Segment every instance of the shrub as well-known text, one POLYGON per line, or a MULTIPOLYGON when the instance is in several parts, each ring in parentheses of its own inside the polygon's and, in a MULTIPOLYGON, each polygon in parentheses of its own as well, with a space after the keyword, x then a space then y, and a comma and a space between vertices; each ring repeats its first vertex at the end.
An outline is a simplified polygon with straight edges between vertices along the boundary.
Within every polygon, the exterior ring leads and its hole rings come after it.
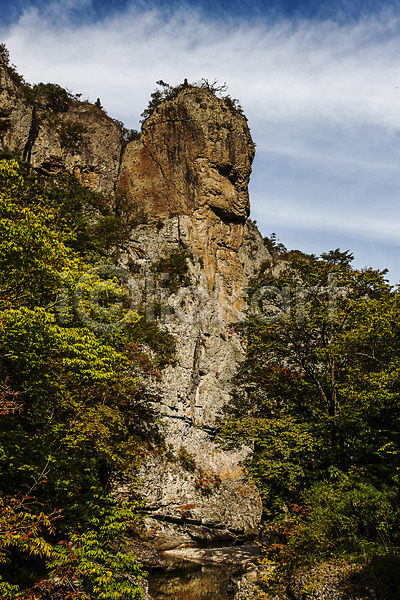
POLYGON ((137 344, 142 344, 151 348, 155 353, 157 366, 160 368, 173 363, 175 355, 176 340, 174 336, 166 331, 160 329, 156 322, 148 322, 143 318, 134 324, 134 338, 137 344))
POLYGON ((36 98, 41 94, 46 99, 47 107, 56 113, 65 112, 67 111, 73 98, 72 94, 58 84, 41 82, 41 83, 35 85, 31 88, 36 98))
POLYGON ((394 541, 393 537, 399 516, 399 510, 396 499, 396 492, 388 488, 379 489, 374 485, 343 474, 337 474, 338 479, 333 481, 323 481, 313 486, 304 499, 310 510, 309 519, 300 527, 297 538, 292 541, 300 553, 306 551, 319 557, 327 556, 336 551, 373 554, 379 547, 387 552, 394 541))
POLYGON ((159 87, 160 88, 153 91, 147 107, 141 115, 143 117, 141 122, 143 123, 164 100, 171 100, 177 97, 182 90, 189 88, 195 88, 206 89, 216 96, 219 97, 232 112, 243 114, 242 108, 237 99, 232 98, 228 95, 221 95, 228 89, 226 84, 219 85, 217 80, 215 80, 211 83, 206 79, 202 78, 200 82, 190 83, 189 84, 186 78, 183 83, 173 86, 161 80, 156 82, 159 87))
POLYGON ((287 252, 287 248, 280 242, 275 233, 271 233, 271 235, 263 238, 264 244, 270 253, 271 254, 275 255, 276 254, 284 254, 287 252))
POLYGON ((6 65, 8 65, 10 61, 10 55, 8 50, 5 44, 1 42, 0 47, 0 56, 6 65))
POLYGON ((172 293, 176 293, 179 288, 190 285, 190 278, 188 275, 188 259, 192 257, 187 250, 183 248, 178 248, 170 252, 168 256, 159 259, 152 267, 153 272, 160 274, 165 273, 169 275, 163 283, 172 293))
POLYGON ((139 139, 140 139, 141 133, 135 129, 129 129, 124 127, 123 126, 122 131, 123 138, 126 143, 139 139))
POLYGON ((184 447, 182 445, 178 452, 178 455, 179 461, 182 467, 189 472, 195 472, 196 468, 196 463, 194 455, 188 452, 188 450, 184 447))
POLYGON ((73 151, 77 151, 83 142, 83 134, 87 132, 87 128, 82 124, 78 122, 68 120, 61 123, 60 136, 60 140, 61 146, 69 150, 73 151))

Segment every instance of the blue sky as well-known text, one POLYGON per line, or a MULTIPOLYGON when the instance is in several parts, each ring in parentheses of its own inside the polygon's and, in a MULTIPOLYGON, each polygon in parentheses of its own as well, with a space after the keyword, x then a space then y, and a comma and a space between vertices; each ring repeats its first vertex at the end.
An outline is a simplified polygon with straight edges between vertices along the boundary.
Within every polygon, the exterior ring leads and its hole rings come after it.
POLYGON ((57 82, 94 101, 98 96, 111 116, 123 120, 128 126, 137 128, 140 115, 158 78, 175 85, 187 77, 191 82, 205 77, 227 83, 230 95, 239 99, 246 113, 257 148, 250 188, 252 215, 264 236, 274 231, 287 247, 317 253, 338 247, 355 252, 357 266, 389 267, 391 281, 398 282, 400 276, 400 2, 290 0, 252 1, 203 0, 141 2, 122 0, 103 2, 94 0, 0 1, 0 39, 8 45, 13 62, 29 82, 49 81, 57 82))

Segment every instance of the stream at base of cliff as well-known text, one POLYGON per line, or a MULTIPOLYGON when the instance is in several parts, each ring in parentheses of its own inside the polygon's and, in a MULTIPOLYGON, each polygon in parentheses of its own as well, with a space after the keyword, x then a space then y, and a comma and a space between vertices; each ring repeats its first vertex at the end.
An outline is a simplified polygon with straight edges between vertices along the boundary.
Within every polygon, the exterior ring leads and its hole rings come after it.
POLYGON ((230 546, 219 548, 183 548, 163 553, 169 564, 163 570, 155 570, 150 573, 148 578, 150 595, 155 600, 232 600, 235 592, 235 586, 232 580, 240 577, 244 570, 251 568, 257 563, 260 548, 255 544, 247 544, 239 546, 230 546))
POLYGON ((193 564, 189 567, 176 569, 172 571, 153 573, 148 578, 151 597, 155 600, 232 600, 234 593, 234 587, 232 582, 232 578, 239 569, 233 567, 215 566, 205 566, 193 564))

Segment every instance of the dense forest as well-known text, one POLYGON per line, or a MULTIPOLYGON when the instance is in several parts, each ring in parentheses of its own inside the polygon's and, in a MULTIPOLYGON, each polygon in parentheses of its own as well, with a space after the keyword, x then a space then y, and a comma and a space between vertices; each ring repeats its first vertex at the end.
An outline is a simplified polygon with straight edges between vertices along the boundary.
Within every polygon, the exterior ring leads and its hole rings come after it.
MULTIPOLYGON (((237 445, 238 440, 251 445, 254 451, 249 468, 263 497, 265 528, 263 538, 264 578, 259 597, 264 598, 264 591, 284 590, 288 595, 296 573, 319 563, 349 565, 347 588, 366 597, 369 585, 380 588, 379 597, 396 599, 400 593, 399 462, 400 408, 400 298, 398 289, 393 289, 385 278, 385 271, 352 269, 353 254, 335 249, 318 257, 295 251, 290 252, 272 236, 265 240, 280 267, 276 276, 266 273, 250 289, 250 308, 247 321, 237 327, 248 340, 247 357, 236 378, 236 399, 222 433, 228 444, 237 445), (352 564, 358 576, 351 576, 352 564)), ((313 597, 311 584, 306 597, 313 597)))
MULTIPOLYGON (((144 325, 140 314, 131 312, 129 322, 121 329, 111 327, 103 332, 90 329, 91 314, 85 299, 101 280, 92 266, 99 260, 112 263, 109 250, 121 233, 122 224, 117 224, 105 206, 104 198, 82 187, 68 174, 54 178, 43 187, 29 171, 29 165, 3 157, 0 161, 0 195, 1 381, 1 410, 0 449, 2 474, 0 496, 0 594, 3 599, 70 598, 135 599, 143 596, 137 581, 142 572, 133 555, 124 550, 126 537, 135 535, 140 527, 138 512, 142 501, 121 502, 110 494, 111 482, 122 478, 126 485, 132 480, 144 448, 156 442, 153 435, 153 416, 147 405, 144 384, 147 376, 158 377, 160 366, 173 357, 173 338, 151 322, 144 325), (80 291, 77 311, 72 309, 72 291, 78 287, 80 291), (84 325, 77 315, 86 315, 89 322, 84 325)), ((103 296, 97 307, 111 305, 122 291, 112 273, 97 293, 103 296)))

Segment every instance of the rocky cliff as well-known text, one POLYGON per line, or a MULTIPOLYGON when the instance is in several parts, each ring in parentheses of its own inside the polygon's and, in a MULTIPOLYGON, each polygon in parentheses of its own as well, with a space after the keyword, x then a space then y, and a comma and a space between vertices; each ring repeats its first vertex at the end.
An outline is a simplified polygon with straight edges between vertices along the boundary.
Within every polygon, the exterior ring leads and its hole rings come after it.
MULTIPOLYGON (((239 533, 247 533, 256 527, 261 517, 261 501, 255 488, 243 473, 241 463, 250 449, 239 452, 222 451, 214 441, 217 424, 224 406, 230 402, 232 378, 244 354, 244 344, 229 325, 243 316, 247 282, 270 257, 256 228, 248 221, 249 209, 248 186, 254 147, 245 117, 209 90, 190 86, 160 104, 143 124, 141 138, 124 146, 120 127, 97 106, 60 94, 58 89, 47 86, 37 89, 34 97, 4 62, 0 64, 0 148, 17 153, 29 161, 38 172, 49 175, 65 170, 75 174, 81 183, 106 194, 117 213, 129 212, 132 225, 126 245, 120 249, 118 263, 130 272, 137 290, 146 300, 146 319, 158 318, 177 339, 176 362, 164 369, 161 382, 153 382, 160 399, 156 404, 165 441, 166 453, 149 454, 141 474, 140 492, 146 497, 150 525, 157 528, 161 547, 173 546, 192 539, 228 539, 239 533), (174 260, 184 257, 184 271, 172 279, 174 260)), ((128 493, 121 484, 115 493, 128 493)))
POLYGON ((261 505, 257 492, 245 478, 240 464, 245 455, 220 451, 213 441, 217 422, 223 408, 230 401, 231 381, 244 352, 241 342, 229 325, 240 318, 249 274, 254 272, 268 256, 259 233, 247 220, 249 212, 248 184, 254 150, 246 119, 206 89, 189 88, 181 91, 176 98, 163 102, 144 123, 141 138, 128 145, 123 155, 119 185, 137 219, 145 222, 132 229, 130 241, 136 257, 125 255, 125 265, 136 264, 136 273, 146 260, 153 265, 160 256, 171 256, 180 248, 188 250, 189 285, 172 292, 165 283, 162 302, 171 310, 164 310, 164 321, 177 340, 177 364, 166 368, 163 375, 161 412, 163 416, 166 441, 177 455, 184 449, 196 464, 185 464, 184 456, 177 463, 160 456, 151 457, 143 484, 149 507, 157 518, 174 524, 172 528, 163 524, 164 534, 180 541, 229 536, 234 532, 247 532, 257 525, 261 512, 261 505))
POLYGON ((25 84, 19 75, 0 57, 0 149, 16 153, 31 164, 40 173, 50 175, 67 171, 75 174, 80 182, 94 190, 103 192, 113 204, 115 188, 119 170, 123 143, 121 127, 100 108, 88 102, 82 102, 55 84, 37 86, 33 90, 25 84))
POLYGON ((123 156, 118 189, 123 190, 134 214, 140 219, 153 223, 175 218, 180 227, 180 241, 189 247, 203 263, 206 289, 219 294, 219 311, 224 319, 231 317, 242 307, 242 299, 245 282, 243 268, 237 254, 243 243, 244 226, 250 210, 248 192, 248 185, 254 153, 254 148, 245 117, 227 105, 207 89, 189 88, 181 91, 177 98, 162 103, 144 123, 140 139, 128 145, 123 156))

